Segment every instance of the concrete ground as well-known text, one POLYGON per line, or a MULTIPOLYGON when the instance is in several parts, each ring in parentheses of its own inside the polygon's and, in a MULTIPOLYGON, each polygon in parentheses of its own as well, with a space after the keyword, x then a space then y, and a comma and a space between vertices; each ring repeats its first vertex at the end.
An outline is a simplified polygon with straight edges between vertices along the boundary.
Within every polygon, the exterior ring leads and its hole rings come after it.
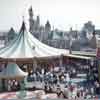
POLYGON ((36 91, 28 91, 26 92, 26 96, 23 99, 21 97, 18 96, 23 95, 23 92, 5 92, 5 93, 0 93, 0 100, 38 100, 36 98, 40 98, 44 100, 44 99, 47 99, 48 98, 48 99, 56 99, 57 98, 57 95, 53 93, 49 93, 49 94, 44 94, 44 92, 42 90, 36 90, 36 91), (42 91, 42 92, 41 91, 42 91), (42 93, 43 92, 43 93, 42 93))

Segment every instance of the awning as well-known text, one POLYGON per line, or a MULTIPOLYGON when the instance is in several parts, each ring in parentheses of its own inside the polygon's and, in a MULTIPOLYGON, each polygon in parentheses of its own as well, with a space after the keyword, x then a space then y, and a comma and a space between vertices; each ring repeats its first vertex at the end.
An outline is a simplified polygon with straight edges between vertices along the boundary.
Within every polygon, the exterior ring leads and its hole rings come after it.
POLYGON ((24 72, 19 68, 17 64, 13 63, 8 63, 7 67, 2 70, 2 72, 0 72, 0 78, 5 79, 18 79, 23 78, 29 74, 25 72, 24 72))

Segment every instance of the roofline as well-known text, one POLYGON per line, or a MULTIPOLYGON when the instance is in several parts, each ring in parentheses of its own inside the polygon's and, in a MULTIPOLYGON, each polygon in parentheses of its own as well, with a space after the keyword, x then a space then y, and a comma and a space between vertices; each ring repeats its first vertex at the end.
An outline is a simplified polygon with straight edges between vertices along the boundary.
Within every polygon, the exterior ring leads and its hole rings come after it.
POLYGON ((92 57, 96 57, 96 52, 92 52, 80 51, 72 51, 72 54, 75 55, 79 55, 92 57))

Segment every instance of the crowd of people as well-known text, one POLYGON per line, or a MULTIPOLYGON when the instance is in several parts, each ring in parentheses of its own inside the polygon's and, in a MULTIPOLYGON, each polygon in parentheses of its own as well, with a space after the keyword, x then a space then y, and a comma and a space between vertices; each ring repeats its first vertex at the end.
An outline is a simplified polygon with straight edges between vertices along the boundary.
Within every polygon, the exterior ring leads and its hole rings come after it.
POLYGON ((62 67, 61 69, 59 66, 58 70, 56 67, 56 70, 50 71, 46 71, 43 69, 40 70, 42 71, 31 72, 28 77, 28 81, 39 81, 43 83, 44 83, 44 91, 47 92, 56 92, 58 96, 58 97, 65 98, 91 98, 95 97, 95 96, 100 94, 100 86, 99 82, 95 80, 95 81, 91 79, 88 79, 88 77, 89 77, 87 73, 89 72, 89 68, 88 66, 84 66, 85 71, 83 72, 86 72, 87 75, 86 80, 84 85, 77 83, 75 83, 71 82, 71 79, 77 77, 77 75, 79 72, 77 73, 76 69, 74 68, 70 68, 70 70, 66 70, 66 69, 62 67), (91 84, 91 82, 92 80, 94 84, 91 84), (62 85, 63 83, 63 87, 62 85))
MULTIPOLYGON (((54 69, 48 70, 42 69, 38 70, 38 69, 35 71, 31 70, 28 75, 27 77, 27 81, 30 82, 39 82, 43 83, 44 88, 42 89, 46 92, 44 93, 52 92, 56 93, 59 98, 66 98, 68 99, 75 98, 73 99, 82 98, 80 99, 85 98, 92 98, 96 96, 100 95, 100 84, 98 79, 98 75, 97 68, 92 65, 93 66, 89 65, 83 65, 78 64, 74 65, 67 65, 67 67, 63 66, 65 67, 55 67, 54 69), (77 75, 79 74, 83 74, 85 73, 86 75, 86 79, 82 82, 72 82, 72 79, 76 78, 80 78, 80 79, 82 78, 77 75), (77 66, 79 67, 76 67, 77 66)), ((19 89, 20 85, 16 80, 12 80, 14 81, 10 81, 8 82, 9 86, 8 88, 9 90, 11 89, 15 90, 19 89)))
POLYGON ((20 83, 16 80, 8 80, 8 86, 7 84, 8 88, 8 91, 16 91, 20 89, 20 83))

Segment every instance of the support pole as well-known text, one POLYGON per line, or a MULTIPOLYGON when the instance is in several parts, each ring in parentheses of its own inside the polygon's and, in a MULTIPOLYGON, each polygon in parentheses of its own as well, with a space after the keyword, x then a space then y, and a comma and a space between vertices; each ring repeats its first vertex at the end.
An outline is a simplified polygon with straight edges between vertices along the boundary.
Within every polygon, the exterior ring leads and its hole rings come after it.
POLYGON ((33 70, 36 71, 37 67, 37 62, 36 57, 33 62, 33 70))
POLYGON ((62 63, 63 58, 62 54, 59 60, 59 63, 60 67, 63 67, 63 61, 62 63))

